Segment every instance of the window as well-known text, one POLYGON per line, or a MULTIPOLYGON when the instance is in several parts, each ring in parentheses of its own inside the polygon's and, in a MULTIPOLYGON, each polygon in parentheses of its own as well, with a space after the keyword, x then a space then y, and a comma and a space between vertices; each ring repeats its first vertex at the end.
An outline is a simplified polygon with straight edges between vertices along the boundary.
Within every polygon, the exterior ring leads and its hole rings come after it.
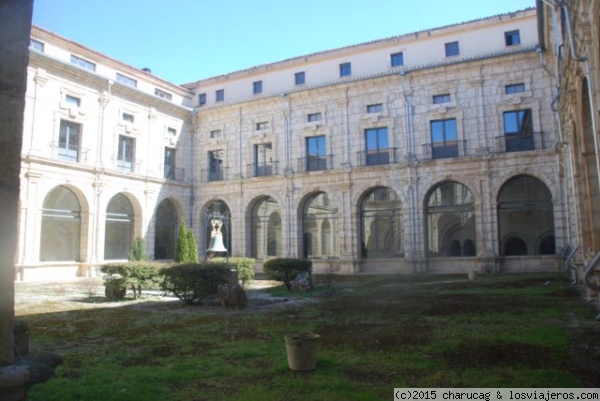
POLYGON ((321 121, 322 117, 322 114, 320 113, 310 113, 309 115, 308 113, 307 120, 309 122, 314 122, 321 121))
POLYGON ((273 173, 272 165, 273 161, 272 143, 266 143, 264 144, 258 144, 254 146, 255 166, 254 176, 267 176, 273 173))
POLYGON ((432 158, 436 159, 458 157, 458 151, 457 130, 456 119, 446 119, 442 120, 430 121, 432 145, 432 158))
POLYGON ((450 42, 445 44, 445 56, 448 57, 458 56, 460 54, 459 49, 459 42, 457 41, 453 41, 455 42, 450 42))
POLYGON ((256 123, 256 130, 263 130, 268 128, 268 122, 264 121, 266 122, 260 122, 256 123))
POLYGON ((295 76, 295 85, 301 85, 305 84, 305 72, 296 72, 294 78, 295 76))
POLYGON ((401 212, 402 205, 395 192, 391 188, 380 187, 367 194, 361 205, 361 241, 362 247, 361 252, 363 258, 402 257, 404 252, 403 245, 403 228, 401 212))
POLYGON ((169 199, 164 199, 157 208, 155 219, 154 260, 170 260, 174 259, 177 240, 178 227, 179 221, 175 207, 169 199))
POLYGON ((40 52, 44 52, 44 43, 41 42, 34 39, 30 39, 30 48, 40 52))
POLYGON ((155 95, 161 98, 168 100, 172 100, 172 95, 169 93, 157 88, 155 88, 155 95))
POLYGON ((123 194, 119 193, 112 198, 109 203, 106 210, 105 233, 104 259, 109 260, 117 260, 115 259, 127 260, 132 247, 134 232, 134 217, 133 206, 127 197, 123 194))
POLYGON ((257 82, 253 82, 253 94, 258 94, 262 93, 263 89, 263 82, 261 81, 255 81, 257 82))
POLYGON ((74 55, 71 55, 70 62, 84 68, 94 71, 96 67, 94 63, 91 62, 74 55))
POLYGON ((366 165, 373 165, 390 164, 390 152, 388 140, 388 131, 387 127, 367 129, 365 131, 366 155, 366 165))
POLYGON ((505 93, 508 94, 512 94, 525 92, 525 86, 523 83, 507 85, 505 85, 505 93))
POLYGON ((131 114, 127 113, 123 113, 122 116, 122 120, 129 123, 133 123, 134 121, 134 116, 131 114))
POLYGON ((116 81, 132 87, 137 87, 137 81, 134 79, 128 77, 119 73, 117 73, 116 76, 116 81))
POLYGON ((450 94, 443 94, 439 95, 434 95, 433 98, 433 102, 434 104, 438 104, 447 103, 451 101, 451 97, 450 94))
POLYGON ((175 180, 176 178, 176 150, 169 147, 165 147, 164 154, 164 179, 175 180))
POLYGON ((217 138, 221 136, 221 130, 214 130, 210 131, 210 138, 217 138))
POLYGON ((397 52, 399 53, 394 53, 390 55, 391 61, 391 66, 394 67, 402 66, 404 65, 403 54, 402 52, 397 52))
POLYGON ((224 151, 222 150, 217 150, 213 151, 209 151, 209 178, 208 176, 209 181, 219 181, 224 179, 223 171, 224 151))
POLYGON ((512 30, 514 31, 509 31, 504 33, 506 46, 513 46, 520 45, 521 41, 520 40, 520 34, 519 30, 512 30))
POLYGON ((306 138, 306 171, 318 171, 327 169, 327 161, 326 136, 315 136, 306 138))
POLYGON ((523 110, 517 110, 504 112, 504 120, 505 148, 506 152, 511 152, 533 150, 534 146, 533 129, 532 114, 530 109, 523 110))
POLYGON ((351 74, 351 64, 350 62, 346 62, 339 65, 340 78, 341 77, 350 76, 351 74))
POLYGON ((426 216, 426 227, 427 257, 449 257, 476 256, 475 213, 474 201, 471 191, 465 186, 456 182, 445 182, 436 186, 428 195, 425 212, 426 216))
POLYGON ((216 102, 219 102, 224 101, 224 89, 219 89, 221 90, 216 90, 215 94, 215 98, 216 102))
POLYGON ((66 104, 78 107, 80 107, 81 103, 81 102, 80 98, 73 96, 69 95, 65 95, 65 102, 66 104))
POLYGON ((80 257, 81 227, 81 206, 75 194, 65 186, 57 186, 49 193, 44 200, 42 210, 41 234, 40 249, 40 261, 79 261, 80 257))
POLYGON ((383 111, 383 106, 380 102, 379 104, 375 104, 367 105, 367 113, 379 113, 383 111))
POLYGON ((207 98, 206 93, 202 93, 198 95, 198 104, 201 106, 206 104, 207 100, 207 98))
POLYGON ((60 124, 58 148, 58 156, 59 160, 71 162, 79 162, 80 152, 80 136, 81 126, 72 122, 64 120, 61 120, 60 124))
POLYGON ((175 128, 169 127, 167 129, 167 133, 169 136, 173 136, 173 137, 177 135, 177 130, 175 128))
POLYGON ((134 168, 134 156, 135 140, 132 138, 126 136, 120 135, 119 138, 117 160, 117 170, 125 172, 133 172, 134 168))

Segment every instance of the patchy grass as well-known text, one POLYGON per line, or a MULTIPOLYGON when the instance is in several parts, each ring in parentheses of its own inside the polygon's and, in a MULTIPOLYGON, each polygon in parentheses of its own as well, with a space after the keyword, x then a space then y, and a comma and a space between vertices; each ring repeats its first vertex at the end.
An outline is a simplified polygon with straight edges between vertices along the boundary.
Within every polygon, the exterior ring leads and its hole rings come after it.
MULTIPOLYGON (((464 276, 353 276, 337 280, 334 286, 336 297, 321 297, 318 290, 311 302, 262 310, 228 311, 212 306, 184 306, 178 303, 124 302, 119 306, 22 315, 29 325, 33 349, 53 351, 62 355, 65 361, 57 370, 54 380, 32 387, 28 400, 212 400, 388 400, 394 387, 596 387, 600 385, 599 325, 594 319, 595 309, 582 301, 563 274, 524 274, 520 275, 483 275, 478 281, 468 281, 464 276), (287 368, 284 334, 296 331, 312 331, 322 336, 318 341, 317 368, 314 372, 293 372, 287 368)), ((290 295, 277 289, 272 294, 283 297, 290 295)))

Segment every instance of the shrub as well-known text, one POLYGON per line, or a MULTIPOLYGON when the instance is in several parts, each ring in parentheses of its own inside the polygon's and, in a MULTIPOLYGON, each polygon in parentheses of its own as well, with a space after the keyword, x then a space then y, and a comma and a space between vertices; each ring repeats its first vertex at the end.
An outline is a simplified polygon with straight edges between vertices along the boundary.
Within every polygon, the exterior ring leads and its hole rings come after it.
POLYGON ((110 299, 124 299, 128 286, 133 290, 134 298, 138 298, 141 294, 142 288, 147 289, 160 289, 160 279, 159 273, 160 269, 164 265, 160 263, 147 261, 132 261, 124 263, 111 263, 102 265, 99 270, 104 274, 103 278, 105 287, 105 295, 110 299))
POLYGON ((136 237, 133 244, 131 251, 129 253, 129 261, 145 261, 149 259, 145 250, 145 246, 144 239, 140 237, 136 237))
POLYGON ((175 259, 174 257, 175 262, 180 263, 188 262, 188 257, 189 253, 188 244, 187 229, 185 223, 181 218, 179 226, 177 242, 176 246, 175 259))
POLYGON ((293 258, 275 258, 266 261, 263 266, 264 271, 272 280, 282 281, 288 290, 291 291, 292 287, 291 282, 295 279, 297 275, 304 272, 311 275, 312 271, 312 261, 293 258))
POLYGON ((197 263, 199 261, 196 240, 192 230, 191 229, 187 229, 187 233, 186 234, 187 238, 188 256, 185 262, 195 262, 197 263))
MULTIPOLYGON (((238 257, 228 258, 228 262, 232 269, 237 270, 238 275, 238 279, 242 287, 244 287, 251 283, 254 279, 255 273, 255 259, 238 257)), ((222 257, 210 259, 212 263, 219 263, 223 264, 227 263, 227 259, 222 257)))
POLYGON ((231 279, 231 267, 225 264, 217 263, 199 264, 201 263, 185 263, 163 268, 160 272, 163 277, 162 290, 172 293, 187 304, 191 304, 209 296, 217 296, 219 285, 228 284, 231 279))

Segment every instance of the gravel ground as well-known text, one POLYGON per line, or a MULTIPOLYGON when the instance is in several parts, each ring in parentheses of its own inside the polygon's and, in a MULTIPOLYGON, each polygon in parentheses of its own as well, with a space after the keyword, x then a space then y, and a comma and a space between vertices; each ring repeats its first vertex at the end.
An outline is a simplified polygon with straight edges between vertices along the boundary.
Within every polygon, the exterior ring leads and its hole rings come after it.
MULTIPOLYGON (((101 278, 77 278, 58 282, 15 282, 15 312, 16 316, 45 313, 50 313, 86 309, 129 306, 142 307, 164 307, 164 305, 182 303, 179 299, 172 295, 166 295, 158 291, 143 291, 141 298, 136 300, 129 298, 122 301, 108 301, 104 296, 104 287, 101 278)), ((314 298, 292 297, 285 298, 279 297, 272 297, 265 289, 281 284, 275 281, 263 280, 256 280, 245 289, 249 300, 245 310, 267 311, 275 308, 300 304, 314 301, 314 298)), ((214 306, 219 304, 215 300, 208 305, 214 306)))

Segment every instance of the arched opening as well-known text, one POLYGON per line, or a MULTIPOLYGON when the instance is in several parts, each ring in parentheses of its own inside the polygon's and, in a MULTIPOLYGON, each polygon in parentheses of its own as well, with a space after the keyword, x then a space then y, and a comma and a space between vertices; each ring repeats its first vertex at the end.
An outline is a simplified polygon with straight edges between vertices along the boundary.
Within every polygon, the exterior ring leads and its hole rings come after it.
POLYGON ((331 257, 338 256, 337 237, 338 233, 337 228, 338 209, 334 201, 325 193, 321 192, 310 197, 305 203, 302 216, 303 228, 302 239, 303 237, 303 255, 308 258, 331 257))
POLYGON ((81 210, 79 201, 73 192, 65 186, 59 186, 51 191, 46 197, 43 204, 40 252, 40 261, 80 261, 81 227, 81 210))
POLYGON ((166 199, 161 202, 157 208, 155 218, 155 230, 154 253, 154 259, 159 260, 173 260, 175 256, 175 252, 178 230, 178 218, 176 210, 173 204, 170 200, 166 199))
POLYGON ((475 256, 476 250, 475 237, 475 213, 473 196, 467 187, 457 182, 446 182, 438 185, 431 190, 426 200, 426 215, 427 251, 429 257, 446 257, 475 256), (469 240, 470 242, 467 256, 464 248, 460 245, 469 240))
POLYGON ((404 255, 403 239, 402 209, 402 205, 396 194, 392 189, 385 187, 381 187, 370 191, 363 199, 360 209, 362 256, 364 258, 401 257, 404 255))
POLYGON ((134 232, 134 214, 132 205, 129 199, 123 194, 116 194, 110 201, 107 207, 105 226, 105 237, 104 260, 115 260, 128 259, 129 253, 132 247, 134 232))
POLYGON ((281 220, 281 209, 278 203, 271 197, 266 197, 259 200, 252 209, 251 216, 251 257, 258 259, 262 259, 274 256, 281 256, 282 235, 281 220))
POLYGON ((518 237, 514 236, 507 239, 504 243, 502 248, 504 256, 518 256, 527 255, 527 245, 524 240, 518 237))
POLYGON ((521 175, 512 178, 505 183, 499 191, 498 200, 498 224, 501 256, 508 256, 534 254, 539 256, 541 248, 531 241, 544 236, 549 236, 544 246, 544 252, 554 248, 554 218, 552 201, 550 191, 543 182, 533 176, 521 175))

